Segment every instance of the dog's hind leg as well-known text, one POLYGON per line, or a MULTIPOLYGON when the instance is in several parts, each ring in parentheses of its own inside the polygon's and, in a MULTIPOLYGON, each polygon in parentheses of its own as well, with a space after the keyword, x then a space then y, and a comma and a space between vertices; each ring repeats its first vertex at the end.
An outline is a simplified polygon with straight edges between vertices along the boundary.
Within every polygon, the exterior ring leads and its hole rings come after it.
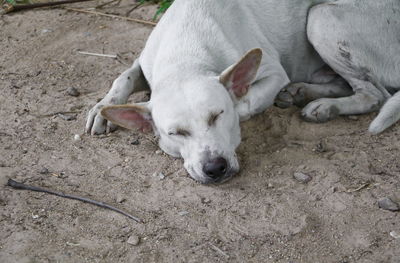
MULTIPOLYGON (((280 92, 276 98, 275 105, 281 108, 286 108, 295 105, 299 107, 303 107, 310 102, 320 98, 334 98, 350 96, 354 93, 351 88, 344 79, 337 75, 327 83, 318 83, 313 81, 313 83, 306 83, 302 82, 298 83, 291 83, 280 92)), ((318 77, 318 82, 325 80, 322 75, 318 77)))
POLYGON ((305 120, 313 122, 325 122, 335 118, 340 115, 353 115, 376 111, 379 110, 385 99, 379 91, 375 90, 375 88, 370 82, 360 82, 360 85, 363 85, 363 89, 357 91, 354 95, 340 98, 324 98, 318 99, 308 104, 302 111, 302 116, 305 120), (369 86, 371 90, 364 88, 369 86))
POLYGON ((100 114, 102 107, 107 106, 121 104, 125 104, 132 93, 149 89, 148 85, 145 79, 138 60, 136 60, 130 68, 124 72, 113 82, 112 87, 105 97, 90 110, 88 114, 85 130, 88 133, 95 135, 101 134, 115 130, 116 126, 110 122, 105 120, 100 114))
POLYGON ((398 26, 388 26, 392 18, 395 25, 399 21, 399 15, 393 15, 393 11, 400 11, 399 2, 391 0, 380 2, 370 0, 360 1, 339 0, 333 3, 317 5, 310 10, 307 29, 308 38, 322 58, 329 66, 349 83, 355 94, 347 97, 332 99, 319 99, 310 103, 303 109, 302 114, 306 120, 316 122, 324 122, 334 118, 339 115, 360 114, 378 110, 390 95, 384 87, 392 84, 396 84, 399 79, 394 78, 398 60, 399 48, 396 38, 398 34, 398 26))

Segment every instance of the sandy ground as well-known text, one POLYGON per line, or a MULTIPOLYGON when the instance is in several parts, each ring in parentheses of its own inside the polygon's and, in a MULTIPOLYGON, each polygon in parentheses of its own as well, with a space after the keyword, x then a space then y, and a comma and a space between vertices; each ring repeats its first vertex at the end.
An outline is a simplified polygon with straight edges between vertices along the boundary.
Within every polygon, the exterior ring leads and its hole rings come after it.
MULTIPOLYGON (((30 11, 9 15, 0 19, 0 175, 0 262, 283 262, 287 263, 308 262, 360 262, 377 263, 400 262, 400 240, 388 234, 393 231, 400 233, 400 214, 380 209, 376 201, 385 196, 400 202, 399 125, 378 136, 368 135, 367 128, 374 115, 339 119, 323 125, 306 124, 299 117, 298 109, 271 109, 242 125, 243 141, 238 151, 242 170, 240 175, 224 185, 207 186, 196 183, 187 176, 181 161, 159 153, 151 138, 126 130, 120 130, 108 136, 91 137, 84 135, 80 141, 74 141, 74 134, 82 134, 87 112, 108 90, 112 81, 138 56, 152 28, 131 22, 56 9, 30 11), (88 197, 110 203, 145 220, 143 225, 113 212, 83 203, 38 193, 14 190, 4 186, 8 178, 88 197), (121 60, 80 55, 77 50, 120 55, 121 60), (313 177, 307 185, 293 179, 294 172, 303 172, 313 177), (77 120, 65 121, 56 112, 70 112, 77 120), (82 94, 77 97, 68 96, 65 91, 71 87, 78 89, 82 94), (138 245, 129 244, 128 238, 140 240, 138 245), (158 173, 166 175, 163 180, 158 173)), ((150 19, 155 8, 143 8, 135 11, 130 17, 150 19)), ((124 14, 132 4, 125 3, 102 11, 124 14)), ((96 3, 74 5, 78 7, 92 6, 96 3)), ((146 95, 138 94, 135 99, 142 99, 146 95)))

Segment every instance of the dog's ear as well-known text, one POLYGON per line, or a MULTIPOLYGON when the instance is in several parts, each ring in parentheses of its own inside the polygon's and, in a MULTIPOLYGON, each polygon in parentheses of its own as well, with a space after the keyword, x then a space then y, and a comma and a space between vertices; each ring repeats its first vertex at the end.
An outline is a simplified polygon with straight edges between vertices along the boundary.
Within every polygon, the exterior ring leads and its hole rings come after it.
POLYGON ((122 105, 108 106, 104 107, 101 111, 101 115, 106 119, 119 126, 129 129, 134 129, 143 132, 147 133, 152 131, 153 127, 153 123, 150 111, 146 103, 141 103, 136 105, 122 105))
POLYGON ((235 64, 226 69, 220 76, 219 80, 224 86, 238 98, 244 96, 248 91, 253 81, 255 80, 257 73, 262 57, 262 50, 258 48, 249 51, 235 64))

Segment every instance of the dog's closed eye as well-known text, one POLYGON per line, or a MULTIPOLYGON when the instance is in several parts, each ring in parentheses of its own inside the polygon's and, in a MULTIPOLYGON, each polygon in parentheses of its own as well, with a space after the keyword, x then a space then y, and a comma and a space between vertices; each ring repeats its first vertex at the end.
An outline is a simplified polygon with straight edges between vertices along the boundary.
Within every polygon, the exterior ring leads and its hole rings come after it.
POLYGON ((220 115, 225 112, 223 110, 218 113, 211 113, 208 119, 208 124, 210 127, 215 124, 215 123, 220 115))
POLYGON ((187 137, 191 135, 192 134, 188 131, 183 129, 178 128, 176 131, 172 131, 168 132, 168 135, 173 136, 180 136, 187 137))

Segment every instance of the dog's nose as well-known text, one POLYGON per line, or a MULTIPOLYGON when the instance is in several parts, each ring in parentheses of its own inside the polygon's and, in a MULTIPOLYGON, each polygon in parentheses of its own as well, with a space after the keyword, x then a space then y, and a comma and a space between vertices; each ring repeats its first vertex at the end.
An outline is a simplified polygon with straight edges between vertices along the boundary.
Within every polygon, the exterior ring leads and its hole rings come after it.
POLYGON ((226 159, 222 158, 223 157, 218 157, 218 158, 211 160, 204 165, 203 168, 203 172, 209 177, 215 180, 222 178, 226 174, 228 165, 226 159))

